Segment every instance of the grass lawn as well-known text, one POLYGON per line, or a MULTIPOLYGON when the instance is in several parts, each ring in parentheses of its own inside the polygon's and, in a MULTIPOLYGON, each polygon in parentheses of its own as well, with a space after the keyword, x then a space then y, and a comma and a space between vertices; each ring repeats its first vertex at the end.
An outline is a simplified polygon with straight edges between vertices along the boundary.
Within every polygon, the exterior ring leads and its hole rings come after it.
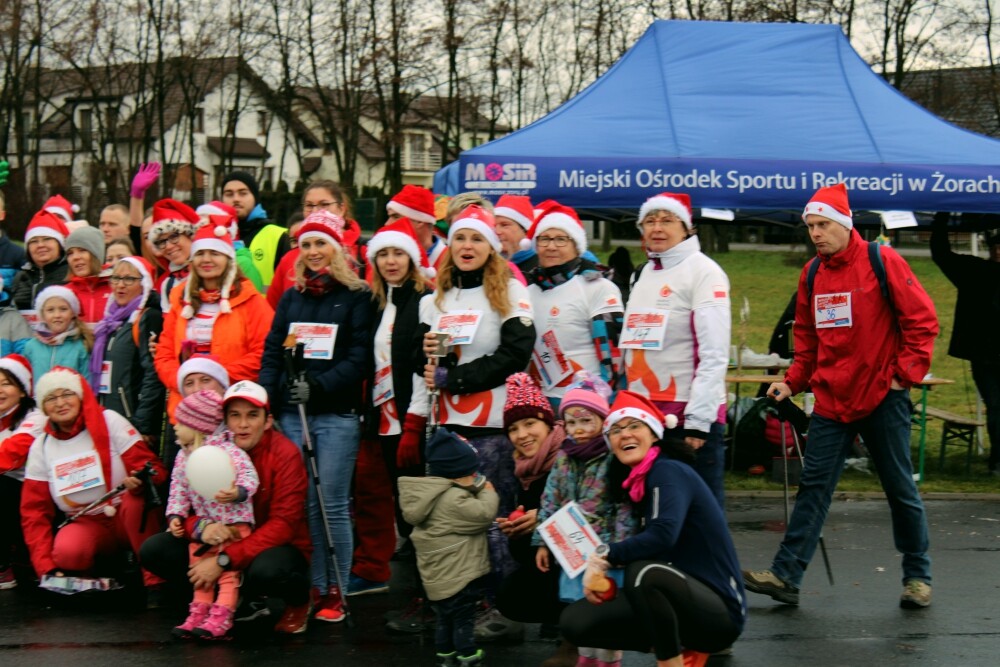
MULTIPOLYGON (((713 257, 728 274, 731 284, 733 311, 733 343, 737 344, 745 335, 746 345, 758 352, 766 352, 770 336, 796 285, 801 269, 811 256, 802 252, 735 251, 713 257), (745 297, 750 303, 750 316, 744 332, 738 316, 745 297)), ((947 349, 952 329, 956 291, 930 258, 910 257, 906 259, 935 303, 941 332, 936 343, 930 372, 937 377, 954 380, 955 384, 936 387, 929 393, 928 405, 974 417, 976 394, 968 362, 948 356, 947 349)), ((978 492, 1000 492, 1000 480, 987 476, 985 457, 974 454, 971 475, 965 476, 965 446, 948 446, 944 472, 939 472, 938 461, 941 433, 941 423, 932 419, 928 424, 925 471, 926 479, 921 488, 926 491, 978 492)), ((727 473, 727 487, 733 489, 763 490, 782 488, 766 479, 750 478, 743 472, 727 473)), ((845 474, 838 488, 845 491, 879 490, 876 477, 853 472, 845 474)), ((919 431, 915 428, 913 435, 914 462, 916 467, 919 431)), ((632 251, 635 261, 643 261, 636 247, 632 251)), ((913 401, 919 401, 920 390, 913 390, 913 401)))

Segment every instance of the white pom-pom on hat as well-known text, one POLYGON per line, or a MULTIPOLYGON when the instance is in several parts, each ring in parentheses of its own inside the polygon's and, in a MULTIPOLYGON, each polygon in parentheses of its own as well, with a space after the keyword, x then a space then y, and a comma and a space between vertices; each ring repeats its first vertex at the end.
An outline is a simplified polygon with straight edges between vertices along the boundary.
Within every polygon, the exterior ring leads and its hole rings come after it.
POLYGON ((216 236, 220 238, 224 236, 228 233, 228 229, 224 226, 218 225, 214 228, 213 232, 216 236))
POLYGON ((678 417, 674 414, 667 414, 664 419, 664 423, 667 429, 671 429, 675 428, 678 424, 678 417))

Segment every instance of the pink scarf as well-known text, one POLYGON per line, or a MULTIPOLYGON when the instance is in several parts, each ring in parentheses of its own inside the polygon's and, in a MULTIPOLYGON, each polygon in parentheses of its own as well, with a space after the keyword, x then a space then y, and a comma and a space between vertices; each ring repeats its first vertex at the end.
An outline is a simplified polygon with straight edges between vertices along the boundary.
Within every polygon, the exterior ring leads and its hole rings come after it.
POLYGON ((632 501, 636 503, 640 502, 644 496, 645 492, 645 481, 648 473, 659 456, 660 452, 660 448, 656 446, 652 446, 649 450, 643 460, 636 466, 632 470, 622 485, 623 489, 627 490, 632 501))
POLYGON ((515 465, 515 475, 521 484, 523 489, 527 490, 533 482, 546 476, 553 466, 559 449, 566 436, 562 421, 556 421, 549 435, 541 445, 535 455, 529 458, 522 457, 516 450, 514 455, 515 465))

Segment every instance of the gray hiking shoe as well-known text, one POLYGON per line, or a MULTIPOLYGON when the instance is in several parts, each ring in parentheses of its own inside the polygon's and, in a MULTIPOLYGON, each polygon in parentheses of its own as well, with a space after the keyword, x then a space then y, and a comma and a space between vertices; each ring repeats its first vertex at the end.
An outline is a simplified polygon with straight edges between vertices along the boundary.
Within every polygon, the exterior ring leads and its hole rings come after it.
POLYGON ((744 587, 749 591, 770 596, 774 600, 788 605, 799 606, 799 589, 786 583, 769 570, 755 571, 743 570, 744 587))

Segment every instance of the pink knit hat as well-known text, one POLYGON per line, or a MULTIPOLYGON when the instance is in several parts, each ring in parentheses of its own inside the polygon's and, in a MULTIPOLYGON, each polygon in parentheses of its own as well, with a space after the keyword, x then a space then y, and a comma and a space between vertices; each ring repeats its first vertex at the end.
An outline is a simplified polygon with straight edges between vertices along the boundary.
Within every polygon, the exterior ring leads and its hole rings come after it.
POLYGON ((208 390, 199 390, 183 399, 178 405, 175 412, 176 422, 206 435, 212 435, 223 421, 222 398, 216 392, 208 390))
POLYGON ((503 414, 505 429, 514 423, 522 419, 533 418, 543 421, 550 426, 554 425, 555 418, 551 405, 531 376, 521 371, 508 377, 506 383, 507 396, 503 414))
POLYGON ((565 415, 566 411, 573 407, 583 408, 597 415, 603 420, 610 413, 610 407, 608 401, 612 393, 611 387, 599 377, 582 369, 575 374, 573 383, 563 397, 559 407, 561 415, 565 415))

